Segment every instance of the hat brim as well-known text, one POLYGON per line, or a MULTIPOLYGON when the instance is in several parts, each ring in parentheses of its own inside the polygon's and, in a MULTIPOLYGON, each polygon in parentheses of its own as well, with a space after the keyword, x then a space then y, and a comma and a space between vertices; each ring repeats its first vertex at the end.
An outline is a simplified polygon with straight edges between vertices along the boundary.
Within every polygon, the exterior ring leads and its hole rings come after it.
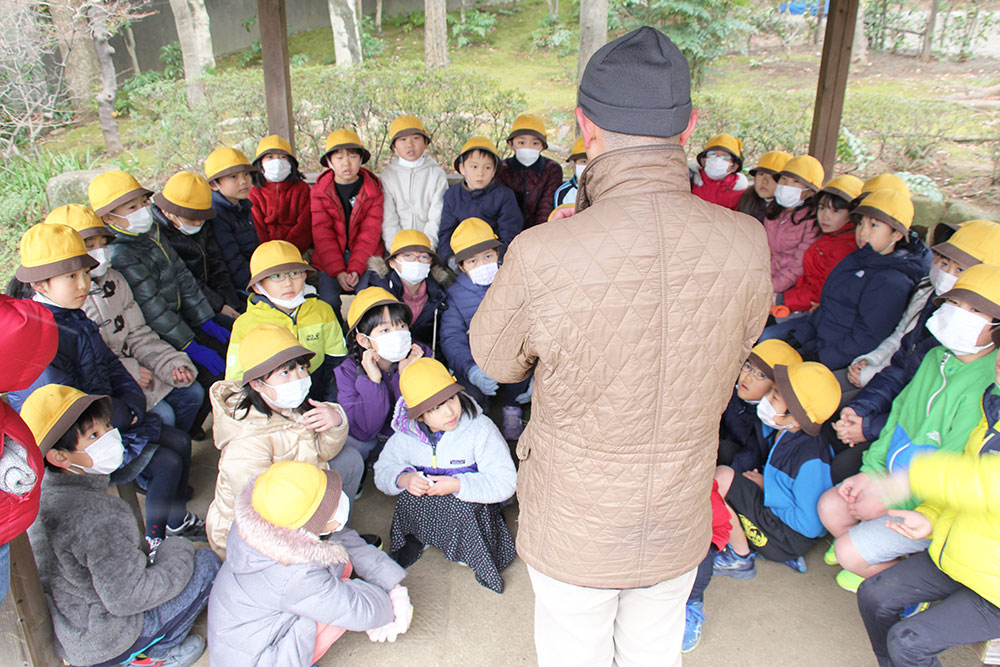
POLYGON ((756 367, 768 377, 772 381, 774 381, 774 372, 772 367, 758 355, 752 352, 748 356, 748 361, 756 367))
POLYGON ((734 160, 737 167, 735 174, 742 170, 743 166, 743 161, 741 157, 737 155, 730 149, 723 146, 707 146, 703 151, 696 156, 696 160, 701 167, 704 168, 703 159, 709 151, 725 151, 734 160))
POLYGON ((757 172, 763 173, 769 175, 773 177, 777 177, 779 173, 778 171, 770 168, 757 166, 752 169, 750 169, 748 173, 752 176, 756 176, 757 172))
POLYGON ((994 303, 985 297, 974 291, 964 288, 954 288, 943 294, 934 297, 933 301, 935 305, 940 306, 949 298, 959 298, 966 302, 981 312, 987 314, 993 319, 1000 319, 1000 305, 994 303))
POLYGON ((480 151, 492 155, 494 158, 496 169, 494 176, 495 181, 496 175, 501 169, 503 162, 497 153, 486 147, 475 146, 460 153, 454 160, 453 165, 455 171, 460 173, 459 167, 464 156, 474 151, 480 151))
POLYGON ((242 385, 246 386, 250 381, 260 379, 268 375, 285 364, 300 357, 306 357, 310 359, 315 356, 314 352, 300 345, 297 345, 280 351, 271 357, 244 371, 242 385))
POLYGON ((356 149, 361 151, 361 164, 366 164, 369 160, 371 155, 369 151, 359 144, 353 143, 346 143, 344 144, 339 144, 331 147, 320 157, 320 164, 322 165, 326 163, 328 157, 337 150, 342 149, 356 149))
POLYGON ((980 260, 953 245, 950 242, 946 241, 935 245, 930 248, 935 252, 943 256, 960 264, 964 269, 982 263, 980 260))
POLYGON ((103 395, 85 395, 78 398, 56 421, 48 430, 38 445, 43 457, 73 425, 90 405, 100 400, 107 399, 110 403, 110 397, 103 395))
POLYGON ((121 195, 103 206, 94 210, 98 217, 102 217, 112 211, 119 206, 139 196, 153 196, 153 191, 143 188, 138 188, 121 195))
POLYGON ((393 145, 396 140, 402 137, 417 135, 423 136, 428 144, 431 143, 431 139, 426 132, 418 128, 406 128, 396 133, 392 138, 389 145, 393 145))
POLYGON ((292 154, 284 149, 278 148, 268 148, 256 155, 253 161, 255 163, 259 162, 264 157, 268 155, 278 155, 287 157, 293 159, 295 159, 292 154))
POLYGON ((408 407, 407 412, 407 416, 412 419, 416 418, 451 398, 453 396, 464 390, 464 386, 454 382, 413 407, 408 407))
POLYGON ((354 333, 357 325, 365 315, 376 307, 392 305, 400 305, 404 306, 409 314, 409 318, 412 322, 412 311, 408 305, 402 302, 397 300, 381 299, 371 304, 361 312, 353 323, 348 322, 348 335, 354 333))
POLYGON ((473 245, 454 254, 456 262, 461 262, 478 253, 491 248, 501 247, 502 243, 499 239, 490 239, 473 245))
POLYGON ((818 192, 820 188, 810 182, 804 177, 793 172, 782 170, 776 175, 780 178, 782 176, 786 176, 793 178, 803 186, 813 192, 818 192))
POLYGON ((904 238, 909 234, 909 228, 904 225, 889 214, 877 208, 862 204, 851 211, 854 214, 869 217, 887 224, 895 230, 903 234, 904 238))
POLYGON ((536 130, 528 129, 520 129, 513 131, 507 138, 508 143, 518 136, 525 135, 534 136, 543 142, 543 150, 548 148, 547 139, 544 135, 536 130))
POLYGON ((401 247, 389 255, 389 260, 404 252, 413 250, 414 251, 424 251, 431 255, 432 260, 437 260, 437 255, 430 247, 417 244, 412 244, 401 247))
POLYGON ((843 200, 849 204, 853 201, 854 197, 842 190, 838 188, 828 186, 821 189, 817 194, 828 194, 832 196, 835 196, 843 200))
POLYGON ((218 180, 227 176, 242 172, 255 172, 259 171, 257 168, 250 164, 238 164, 224 169, 210 176, 207 176, 207 180, 211 182, 218 180))
POLYGON ((102 224, 101 228, 96 226, 77 231, 84 240, 97 236, 104 236, 112 240, 116 238, 114 232, 102 224))
POLYGON ((822 425, 811 421, 802 405, 798 399, 791 384, 787 366, 777 364, 774 368, 774 381, 791 414, 806 433, 813 436, 819 435, 822 425))
POLYGON ((289 262, 287 263, 279 264, 259 272, 251 277, 246 289, 249 291, 253 286, 265 278, 276 273, 291 271, 296 269, 304 271, 310 274, 316 273, 316 269, 307 263, 303 262, 289 262))
POLYGON ((323 471, 327 478, 327 482, 323 497, 312 515, 301 528, 311 533, 318 535, 333 516, 338 509, 342 487, 342 480, 339 474, 333 470, 327 469, 323 471))
POLYGON ((581 158, 587 158, 586 151, 581 153, 576 153, 570 154, 566 161, 566 162, 570 162, 574 160, 577 160, 581 158))
POLYGON ((195 220, 206 220, 214 218, 216 214, 213 208, 205 209, 196 209, 177 205, 170 201, 161 192, 153 195, 153 202, 160 210, 183 218, 195 220))
POLYGON ((29 283, 45 280, 81 269, 92 269, 100 263, 88 254, 84 254, 68 258, 40 266, 33 267, 19 266, 15 274, 19 281, 29 283))

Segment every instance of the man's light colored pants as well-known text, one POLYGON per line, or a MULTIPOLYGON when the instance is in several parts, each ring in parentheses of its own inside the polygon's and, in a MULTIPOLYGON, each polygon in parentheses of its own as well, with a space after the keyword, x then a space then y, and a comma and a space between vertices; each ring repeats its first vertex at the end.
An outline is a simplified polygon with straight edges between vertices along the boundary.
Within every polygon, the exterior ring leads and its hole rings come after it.
POLYGON ((685 624, 685 605, 695 579, 697 568, 675 578, 646 588, 628 589, 598 589, 571 585, 547 576, 528 566, 528 570, 535 595, 535 644, 540 667, 610 666, 625 667, 653 666, 662 667, 681 664, 681 646, 685 624))

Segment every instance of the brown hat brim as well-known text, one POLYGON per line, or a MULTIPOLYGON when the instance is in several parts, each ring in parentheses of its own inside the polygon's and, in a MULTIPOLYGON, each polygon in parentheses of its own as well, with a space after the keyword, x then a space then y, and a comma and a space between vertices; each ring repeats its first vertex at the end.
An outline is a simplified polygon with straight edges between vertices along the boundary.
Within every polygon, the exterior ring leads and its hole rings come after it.
POLYGON ((297 345, 281 351, 271 357, 251 368, 244 371, 242 385, 245 386, 251 381, 265 377, 283 365, 300 357, 306 357, 310 359, 315 356, 314 352, 300 345, 297 345))
POLYGON ((259 171, 257 168, 250 164, 237 164, 222 170, 206 178, 211 182, 215 181, 227 176, 242 172, 255 172, 259 171))
POLYGON ((474 151, 478 151, 492 155, 494 158, 496 169, 494 176, 495 181, 496 175, 501 169, 503 162, 497 153, 485 147, 475 146, 459 154, 454 160, 453 165, 455 171, 460 173, 459 167, 464 156, 474 151))
POLYGON ((965 288, 954 288, 943 294, 933 297, 934 304, 940 306, 949 298, 959 298, 966 302, 981 312, 987 314, 993 319, 1000 319, 1000 305, 994 303, 978 293, 965 288))
POLYGON ((909 233, 909 229, 900 222, 887 213, 877 208, 863 204, 856 207, 851 213, 872 218, 885 223, 892 227, 896 231, 902 233, 905 239, 909 233))
POLYGON ((777 364, 774 368, 774 381, 791 414, 806 433, 810 435, 815 436, 819 434, 822 426, 811 421, 801 403, 797 397, 791 384, 787 366, 777 364))
POLYGON ((34 267, 19 266, 15 274, 18 280, 27 283, 42 281, 80 269, 92 269, 100 263, 88 254, 68 258, 47 264, 34 267))
POLYGON ((587 158, 586 151, 581 153, 576 153, 570 154, 566 161, 568 162, 582 158, 587 158))
POLYGON ((752 169, 750 169, 748 173, 752 176, 754 176, 759 172, 767 174, 776 177, 779 172, 775 170, 769 168, 757 166, 752 169))
POLYGON ((104 236, 114 240, 116 237, 113 231, 105 226, 97 227, 96 226, 77 231, 84 240, 97 236, 104 236))
POLYGON ((485 250, 502 246, 502 242, 498 239, 490 239, 473 245, 454 254, 456 262, 461 262, 474 255, 485 250))
POLYGON ((316 273, 316 269, 307 263, 303 262, 291 262, 277 265, 276 265, 260 272, 251 277, 246 289, 249 291, 253 285, 259 282, 270 275, 277 273, 295 270, 301 270, 311 274, 316 273))
POLYGON ((84 411, 93 403, 106 398, 110 402, 110 397, 103 395, 84 395, 79 398, 63 413, 38 444, 40 450, 43 457, 73 425, 84 411))
POLYGON ((437 255, 430 247, 417 244, 410 245, 404 246, 398 249, 388 257, 391 259, 404 252, 413 250, 416 251, 422 251, 426 252, 432 256, 432 261, 437 259, 437 255))
POLYGON ((139 196, 152 196, 154 193, 150 190, 143 188, 138 188, 121 195, 107 204, 95 210, 98 217, 102 217, 108 213, 112 212, 117 207, 139 196))
POLYGON ((777 173, 777 177, 786 176, 794 179, 804 187, 815 193, 820 189, 815 185, 806 180, 803 176, 795 173, 783 170, 777 173))
POLYGON ((320 164, 325 165, 328 157, 337 150, 344 149, 358 149, 361 153, 361 164, 365 164, 369 161, 371 154, 367 149, 359 144, 353 143, 346 143, 333 146, 326 151, 320 158, 320 164))
POLYGON ((318 535, 333 516, 338 509, 342 490, 342 480, 339 474, 335 471, 327 469, 323 471, 327 477, 327 485, 322 499, 313 514, 302 527, 305 531, 318 535))
POLYGON ((934 245, 931 249, 939 254, 960 264, 964 269, 982 263, 979 259, 960 249, 947 241, 934 245))
POLYGON ((392 138, 389 145, 392 145, 398 139, 402 137, 415 135, 419 135, 423 136, 428 144, 431 143, 431 139, 427 133, 417 128, 406 128, 396 133, 392 138))
POLYGON ((254 163, 258 163, 262 158, 268 155, 278 155, 287 157, 293 159, 295 159, 293 155, 289 152, 283 149, 279 148, 268 148, 256 156, 253 161, 254 163))
POLYGON ((451 397, 464 390, 464 386, 454 382, 418 404, 407 409, 407 416, 412 419, 416 418, 451 398, 451 397))
POLYGON ((849 194, 838 188, 828 186, 821 189, 818 194, 828 194, 839 198, 850 204, 854 198, 849 194))
POLYGON ((356 321, 352 324, 348 322, 349 329, 347 333, 349 335, 355 332, 358 323, 364 318, 365 314, 378 307, 392 305, 402 305, 407 311, 409 320, 412 322, 412 311, 406 303, 396 300, 383 299, 372 303, 359 314, 356 321))
POLYGON ((186 219, 199 220, 206 220, 214 218, 216 214, 213 208, 205 209, 198 209, 190 208, 178 205, 170 201, 160 192, 153 195, 153 203, 161 210, 186 219))
POLYGON ((543 150, 548 149, 547 138, 542 134, 535 130, 529 129, 517 129, 519 130, 512 131, 506 140, 510 142, 518 136, 525 135, 534 136, 543 142, 543 150))
POLYGON ((767 376, 770 380, 774 381, 774 373, 773 368, 758 355, 752 352, 748 356, 748 361, 756 367, 767 376))

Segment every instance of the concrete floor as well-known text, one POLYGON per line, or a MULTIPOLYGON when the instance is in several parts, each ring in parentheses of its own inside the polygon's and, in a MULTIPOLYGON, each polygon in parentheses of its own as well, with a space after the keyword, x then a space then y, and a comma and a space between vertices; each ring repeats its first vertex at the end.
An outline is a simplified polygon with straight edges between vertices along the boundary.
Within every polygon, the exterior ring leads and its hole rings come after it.
MULTIPOLYGON (((876 664, 857 610, 855 596, 840 589, 833 580, 838 570, 823 563, 824 543, 807 554, 809 573, 802 575, 780 564, 758 561, 758 576, 749 582, 722 577, 714 579, 706 593, 706 620, 700 645, 684 657, 685 664, 695 666, 789 666, 872 665, 876 664)), ((430 548, 412 568, 404 581, 416 610, 410 630, 393 644, 372 644, 364 633, 346 633, 320 661, 320 667, 339 665, 403 665, 421 667, 536 665, 533 643, 533 594, 524 563, 518 559, 503 573, 507 590, 500 596, 479 585, 469 569, 447 561, 439 550, 430 548)), ((362 496, 352 512, 352 525, 360 532, 376 533, 388 539, 394 501, 375 488, 369 475, 362 496)), ((188 507, 203 516, 213 496, 218 452, 209 441, 195 443, 192 484, 198 493, 188 507)), ((941 660, 948 667, 969 667, 981 665, 974 648, 962 647, 946 651, 941 660)), ((516 503, 504 511, 511 529, 516 530, 516 503)), ((205 615, 197 623, 194 631, 204 634, 205 615)), ((207 652, 196 666, 209 666, 207 652)))

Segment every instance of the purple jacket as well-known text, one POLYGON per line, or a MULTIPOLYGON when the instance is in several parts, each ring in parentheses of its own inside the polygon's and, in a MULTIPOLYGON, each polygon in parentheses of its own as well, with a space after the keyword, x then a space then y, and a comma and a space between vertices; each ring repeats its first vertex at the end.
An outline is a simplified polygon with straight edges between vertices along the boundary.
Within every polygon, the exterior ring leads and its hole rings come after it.
MULTIPOLYGON (((350 436, 364 442, 374 440, 378 434, 393 435, 390 423, 393 409, 400 396, 398 363, 388 371, 382 370, 382 381, 377 384, 372 382, 353 356, 349 355, 334 371, 338 390, 337 401, 343 409, 348 419, 350 436)), ((425 356, 430 358, 434 355, 429 347, 418 342, 425 356)))
POLYGON ((792 287, 803 273, 803 258, 806 251, 817 239, 821 233, 816 224, 815 212, 808 204, 794 209, 785 209, 775 218, 765 218, 764 224, 771 256, 771 274, 774 292, 780 293, 792 287))

